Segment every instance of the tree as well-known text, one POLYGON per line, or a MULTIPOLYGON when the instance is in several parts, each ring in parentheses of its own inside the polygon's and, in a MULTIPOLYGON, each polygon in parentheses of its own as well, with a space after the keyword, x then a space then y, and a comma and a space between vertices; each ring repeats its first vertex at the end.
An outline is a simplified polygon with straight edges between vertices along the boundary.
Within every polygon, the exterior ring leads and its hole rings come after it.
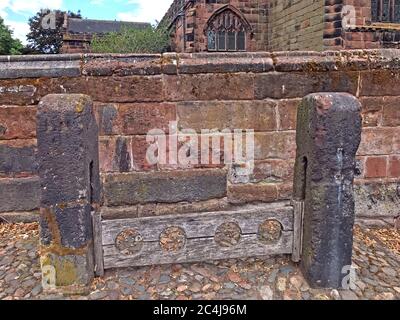
MULTIPOLYGON (((59 53, 62 45, 63 36, 62 33, 62 29, 64 22, 65 12, 58 10, 52 11, 48 9, 40 11, 34 16, 29 19, 30 32, 27 36, 28 42, 28 48, 36 53, 53 54, 59 53)), ((82 18, 80 11, 76 13, 68 11, 67 13, 68 17, 75 18, 82 18)))
POLYGON ((95 36, 91 43, 92 52, 99 53, 161 53, 167 51, 169 46, 169 33, 166 27, 160 26, 152 26, 144 29, 124 28, 119 32, 108 33, 108 34, 101 36, 95 36))
POLYGON ((13 36, 13 32, 4 24, 4 20, 0 17, 0 55, 17 55, 22 53, 23 47, 22 43, 17 39, 15 39, 11 36, 13 36))

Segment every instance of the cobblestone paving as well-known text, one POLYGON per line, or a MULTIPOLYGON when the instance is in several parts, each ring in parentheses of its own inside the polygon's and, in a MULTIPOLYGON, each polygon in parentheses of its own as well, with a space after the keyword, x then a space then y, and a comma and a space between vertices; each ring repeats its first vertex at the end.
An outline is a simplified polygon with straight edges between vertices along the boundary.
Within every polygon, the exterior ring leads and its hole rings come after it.
MULTIPOLYGON (((216 262, 181 265, 158 266, 141 268, 130 268, 107 271, 103 278, 96 279, 88 296, 74 296, 67 299, 88 299, 92 300, 123 299, 131 300, 138 299, 166 299, 170 300, 201 299, 261 299, 265 300, 280 299, 326 300, 331 299, 400 299, 400 256, 397 251, 383 244, 376 235, 383 232, 356 228, 354 250, 354 265, 357 275, 356 288, 344 291, 311 289, 305 282, 296 265, 292 263, 288 257, 268 257, 261 259, 231 260, 216 262)), ((66 299, 59 295, 46 295, 42 293, 37 248, 38 232, 36 223, 27 225, 0 225, 0 299, 66 299)), ((392 242, 386 237, 387 244, 398 240, 398 231, 389 231, 382 234, 395 234, 392 242)))

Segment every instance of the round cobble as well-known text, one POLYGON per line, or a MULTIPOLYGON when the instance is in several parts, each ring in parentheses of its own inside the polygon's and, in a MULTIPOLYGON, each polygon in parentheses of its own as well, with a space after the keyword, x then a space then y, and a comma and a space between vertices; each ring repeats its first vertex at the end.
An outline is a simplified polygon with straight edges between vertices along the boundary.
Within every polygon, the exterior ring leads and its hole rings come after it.
POLYGON ((104 277, 95 279, 88 296, 65 296, 54 294, 46 294, 42 292, 38 250, 38 229, 36 224, 21 225, 0 225, 0 299, 8 300, 17 299, 63 299, 86 300, 115 300, 119 299, 136 300, 160 299, 165 300, 185 300, 238 299, 245 300, 252 299, 271 300, 275 299, 292 300, 353 300, 364 299, 385 300, 400 299, 400 282, 398 270, 400 270, 400 256, 390 252, 387 247, 369 237, 367 231, 356 227, 355 235, 353 261, 356 273, 355 283, 347 290, 329 290, 313 289, 309 287, 296 264, 292 263, 289 256, 228 260, 189 264, 181 264, 112 270, 107 270, 104 277))

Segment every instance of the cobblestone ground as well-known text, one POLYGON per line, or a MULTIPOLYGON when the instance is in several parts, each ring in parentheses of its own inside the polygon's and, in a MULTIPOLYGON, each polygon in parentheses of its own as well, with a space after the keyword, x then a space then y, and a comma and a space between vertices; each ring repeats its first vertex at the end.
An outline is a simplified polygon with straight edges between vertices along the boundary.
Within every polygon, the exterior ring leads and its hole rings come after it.
MULTIPOLYGON (((288 257, 267 257, 263 259, 230 260, 217 262, 121 269, 107 271, 103 278, 96 279, 88 296, 75 296, 68 299, 88 299, 92 300, 107 299, 166 299, 170 300, 201 299, 261 299, 265 300, 282 299, 326 300, 331 299, 400 299, 400 237, 398 231, 387 229, 362 229, 358 227, 355 232, 354 259, 357 276, 356 287, 352 290, 342 291, 309 289, 296 265, 292 263, 288 257)), ((46 295, 42 293, 37 247, 38 239, 38 232, 36 223, 26 225, 0 225, 0 299, 67 299, 59 295, 46 295)))

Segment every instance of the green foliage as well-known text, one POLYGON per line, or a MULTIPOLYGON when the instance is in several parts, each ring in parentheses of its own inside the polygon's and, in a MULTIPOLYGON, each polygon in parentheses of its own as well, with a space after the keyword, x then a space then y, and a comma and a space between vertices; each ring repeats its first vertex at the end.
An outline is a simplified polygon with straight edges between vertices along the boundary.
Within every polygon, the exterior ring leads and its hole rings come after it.
MULTIPOLYGON (((64 21, 64 16, 65 12, 58 10, 52 11, 47 9, 37 12, 35 16, 34 16, 29 19, 30 32, 27 36, 28 42, 29 43, 28 48, 31 52, 47 54, 55 54, 59 53, 62 45, 63 36, 62 33, 62 29, 64 21)), ((79 10, 78 13, 67 12, 68 16, 74 18, 81 18, 81 14, 79 10)))
POLYGON ((92 52, 99 53, 161 53, 167 51, 169 46, 169 33, 166 27, 158 26, 153 26, 143 29, 124 28, 119 32, 108 33, 102 36, 95 36, 93 39, 91 44, 92 52))
POLYGON ((22 53, 23 47, 22 43, 17 39, 12 38, 13 32, 4 24, 4 20, 0 17, 0 55, 18 55, 22 53))

